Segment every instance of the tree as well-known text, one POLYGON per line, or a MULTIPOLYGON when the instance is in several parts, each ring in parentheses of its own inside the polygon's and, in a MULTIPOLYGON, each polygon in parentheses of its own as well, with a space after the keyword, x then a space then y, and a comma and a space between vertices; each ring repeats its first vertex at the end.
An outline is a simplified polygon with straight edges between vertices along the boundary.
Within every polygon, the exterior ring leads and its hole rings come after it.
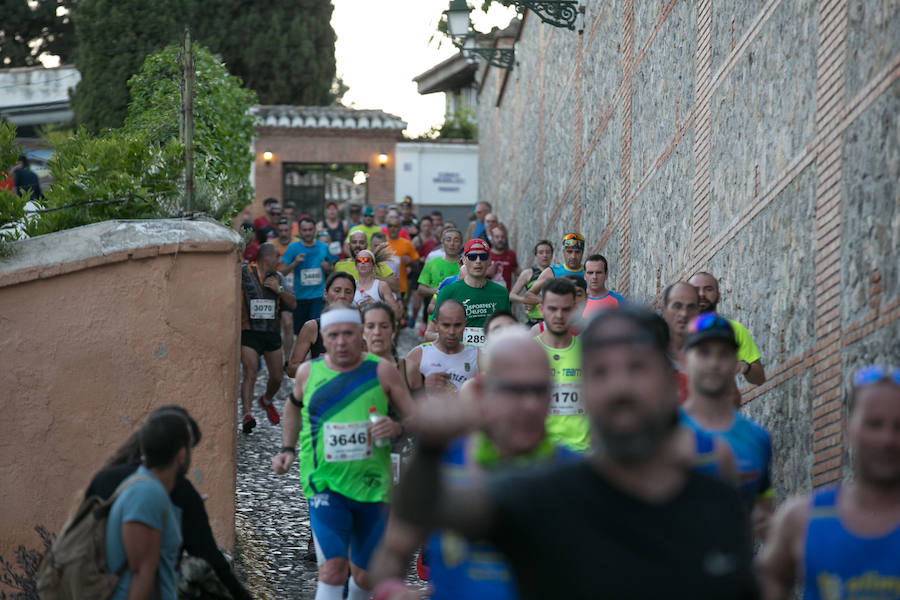
MULTIPOLYGON (((20 197, 12 190, 5 187, 0 187, 0 256, 5 255, 7 250, 5 243, 19 238, 20 232, 20 227, 26 217, 25 208, 29 197, 20 197)), ((15 167, 21 148, 15 143, 16 127, 3 121, 0 125, 0 180, 5 181, 15 167)))
MULTIPOLYGON (((36 235, 110 219, 156 218, 178 216, 183 210, 184 146, 179 138, 180 80, 183 66, 180 46, 171 45, 159 53, 148 56, 140 72, 129 81, 132 98, 124 126, 95 136, 83 129, 70 136, 51 135, 55 153, 50 163, 54 183, 46 193, 42 217, 27 225, 24 231, 29 235, 36 235)), ((256 100, 254 92, 240 88, 240 83, 206 50, 195 44, 194 145, 196 198, 192 210, 205 212, 216 218, 226 219, 241 210, 251 199, 249 173, 253 158, 250 150, 254 121, 248 110, 256 100)))
POLYGON ((333 10, 331 0, 272 0, 265 2, 252 2, 245 0, 230 0, 230 10, 218 11, 225 23, 215 29, 222 33, 220 41, 208 44, 214 51, 220 54, 231 72, 241 77, 247 86, 257 92, 262 104, 329 105, 342 95, 340 88, 343 83, 336 79, 334 47, 336 36, 330 23, 333 10))
POLYGON ((183 31, 184 2, 180 0, 158 0, 151 2, 140 0, 79 0, 73 14, 74 27, 79 47, 74 62, 82 77, 71 96, 76 123, 91 133, 97 133, 106 128, 120 127, 125 120, 129 98, 126 82, 139 69, 147 55, 178 41, 183 31))
POLYGON ((72 6, 72 0, 5 0, 0 21, 0 67, 11 67, 34 66, 41 64, 39 59, 41 55, 46 54, 59 56, 61 63, 71 61, 74 48, 74 33, 69 13, 72 6))
POLYGON ((330 0, 271 0, 263 3, 246 0, 220 0, 212 9, 209 3, 198 0, 78 0, 73 16, 78 45, 75 63, 82 77, 72 97, 76 123, 93 133, 124 124, 129 98, 126 82, 138 69, 147 55, 181 39, 186 25, 190 27, 193 38, 222 58, 230 72, 241 78, 247 87, 256 91, 263 104, 331 105, 340 92, 340 82, 335 78, 334 33, 330 23, 333 8, 330 0))

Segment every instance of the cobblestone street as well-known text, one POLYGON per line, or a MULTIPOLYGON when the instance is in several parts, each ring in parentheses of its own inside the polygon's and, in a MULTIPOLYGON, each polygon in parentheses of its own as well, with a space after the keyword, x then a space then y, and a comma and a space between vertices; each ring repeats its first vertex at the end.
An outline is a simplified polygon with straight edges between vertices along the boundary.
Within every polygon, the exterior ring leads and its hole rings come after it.
MULTIPOLYGON (((314 598, 316 587, 316 563, 303 559, 310 531, 308 515, 302 492, 296 463, 288 474, 278 476, 271 471, 271 458, 281 446, 281 427, 270 424, 255 400, 265 391, 266 373, 264 362, 255 386, 253 413, 258 425, 249 436, 238 432, 238 451, 235 514, 236 540, 236 568, 246 579, 249 589, 255 598, 305 600, 314 598)), ((404 328, 399 335, 399 356, 404 356, 418 341, 415 330, 404 328)), ((286 377, 275 401, 280 414, 293 383, 292 379, 286 377)), ((240 411, 239 398, 236 407, 240 411)))

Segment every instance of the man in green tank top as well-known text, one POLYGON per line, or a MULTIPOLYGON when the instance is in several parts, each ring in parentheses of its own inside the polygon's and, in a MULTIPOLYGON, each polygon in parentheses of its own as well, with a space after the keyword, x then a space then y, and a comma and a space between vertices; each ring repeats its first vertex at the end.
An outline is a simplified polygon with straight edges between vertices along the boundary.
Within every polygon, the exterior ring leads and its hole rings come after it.
POLYGON ((317 599, 340 600, 350 570, 349 599, 356 600, 368 599, 371 586, 367 570, 370 558, 384 531, 392 479, 389 438, 402 434, 403 426, 387 417, 389 404, 394 404, 401 414, 409 415, 412 407, 411 399, 396 368, 386 360, 362 352, 362 326, 358 310, 338 303, 322 314, 321 325, 326 355, 304 364, 297 370, 294 389, 285 407, 282 423, 283 449, 272 460, 273 470, 280 474, 288 471, 297 453, 296 444, 299 437, 301 482, 309 504, 310 523, 315 541, 318 566, 317 599))
POLYGON ((564 278, 553 278, 543 285, 541 310, 544 317, 544 330, 536 338, 546 350, 550 363, 554 381, 550 407, 546 425, 548 434, 551 440, 579 452, 585 452, 590 446, 589 422, 581 398, 581 380, 582 374, 580 341, 570 331, 570 320, 575 309, 575 287, 571 280, 564 278))

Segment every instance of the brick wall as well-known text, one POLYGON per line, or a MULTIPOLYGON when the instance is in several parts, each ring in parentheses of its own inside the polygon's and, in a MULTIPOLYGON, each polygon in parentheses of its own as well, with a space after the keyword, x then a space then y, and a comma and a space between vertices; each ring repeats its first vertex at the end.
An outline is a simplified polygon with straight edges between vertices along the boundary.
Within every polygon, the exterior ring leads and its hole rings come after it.
POLYGON ((263 214, 262 201, 268 197, 282 198, 282 163, 349 163, 366 164, 368 168, 368 204, 393 203, 394 197, 396 144, 398 140, 398 132, 393 130, 335 130, 261 126, 256 129, 257 137, 254 143, 255 162, 255 198, 252 211, 255 217, 263 214), (389 162, 383 167, 378 164, 377 157, 381 152, 389 155, 389 162), (267 165, 261 154, 266 151, 271 151, 275 158, 267 165))
POLYGON ((589 250, 602 252, 610 261, 611 288, 648 303, 657 300, 663 287, 702 268, 711 270, 721 281, 721 311, 743 322, 756 338, 769 379, 762 387, 745 389, 745 411, 773 431, 779 496, 839 479, 848 466, 839 422, 846 409, 847 374, 867 362, 897 362, 900 291, 897 251, 900 246, 900 3, 839 0, 774 0, 721 3, 710 0, 581 0, 586 7, 583 33, 553 28, 527 14, 516 47, 517 67, 508 73, 491 67, 479 72, 480 198, 491 202, 510 227, 513 245, 526 254, 538 237, 557 239, 573 228, 585 234, 589 250))

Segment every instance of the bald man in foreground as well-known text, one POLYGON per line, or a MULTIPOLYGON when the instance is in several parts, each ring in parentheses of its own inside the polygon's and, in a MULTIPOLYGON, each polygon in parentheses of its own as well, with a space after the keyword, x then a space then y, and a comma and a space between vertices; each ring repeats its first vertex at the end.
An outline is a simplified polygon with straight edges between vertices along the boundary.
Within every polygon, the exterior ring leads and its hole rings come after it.
MULTIPOLYGON (((467 485, 487 474, 576 460, 578 455, 553 444, 546 435, 545 422, 550 400, 551 374, 546 353, 523 326, 511 326, 493 336, 483 351, 483 375, 470 381, 470 393, 454 397, 453 402, 465 403, 465 422, 459 436, 449 444, 442 456, 442 469, 451 485, 467 485)), ((433 599, 513 599, 518 597, 511 572, 503 556, 490 544, 480 541, 469 542, 450 531, 433 531, 425 544, 425 564, 430 568, 430 582, 434 589, 433 599)), ((403 579, 409 557, 429 533, 394 514, 372 565, 376 579, 381 581, 374 597, 399 599, 407 597, 403 579)))

